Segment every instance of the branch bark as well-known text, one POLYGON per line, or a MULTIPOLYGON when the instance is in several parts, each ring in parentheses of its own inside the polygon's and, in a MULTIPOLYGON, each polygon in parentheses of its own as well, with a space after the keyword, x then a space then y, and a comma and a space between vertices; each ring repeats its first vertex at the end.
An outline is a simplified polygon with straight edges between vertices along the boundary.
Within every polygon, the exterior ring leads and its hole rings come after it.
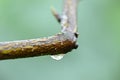
POLYGON ((76 45, 77 39, 77 29, 76 12, 77 4, 77 0, 64 0, 64 7, 62 16, 59 15, 60 14, 55 13, 53 11, 53 13, 57 20, 59 19, 59 21, 62 27, 61 33, 54 36, 53 36, 46 38, 42 38, 26 40, 15 41, 5 42, 0 42, 0 60, 9 59, 23 58, 28 57, 38 56, 51 55, 64 54, 65 54, 73 49, 76 49, 77 47, 77 43, 76 45), (56 18, 56 14, 58 15, 57 16, 60 16, 59 18, 57 17, 56 18))

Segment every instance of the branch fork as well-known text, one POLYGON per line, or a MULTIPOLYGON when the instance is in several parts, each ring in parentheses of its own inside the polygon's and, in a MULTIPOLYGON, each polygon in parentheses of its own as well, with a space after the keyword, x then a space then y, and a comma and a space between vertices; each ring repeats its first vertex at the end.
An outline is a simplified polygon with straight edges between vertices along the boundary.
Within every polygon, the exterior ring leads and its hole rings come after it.
POLYGON ((12 59, 21 58, 37 56, 52 55, 63 54, 67 54, 65 53, 72 51, 70 50, 75 49, 79 46, 76 44, 78 36, 77 29, 76 11, 77 9, 77 0, 64 0, 64 4, 63 13, 64 14, 60 15, 54 10, 56 9, 52 9, 52 12, 55 17, 60 24, 61 24, 62 28, 61 33, 55 35, 47 38, 42 38, 26 40, 15 41, 5 42, 0 42, 0 60, 12 59))

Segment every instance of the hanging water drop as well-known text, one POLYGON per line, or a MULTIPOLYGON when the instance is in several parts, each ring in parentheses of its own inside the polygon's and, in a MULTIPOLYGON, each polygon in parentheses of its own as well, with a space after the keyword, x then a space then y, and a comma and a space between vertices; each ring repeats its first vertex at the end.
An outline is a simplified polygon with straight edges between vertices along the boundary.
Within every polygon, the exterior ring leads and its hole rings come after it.
POLYGON ((51 58, 57 60, 61 60, 64 56, 66 54, 58 54, 56 55, 52 55, 51 58))

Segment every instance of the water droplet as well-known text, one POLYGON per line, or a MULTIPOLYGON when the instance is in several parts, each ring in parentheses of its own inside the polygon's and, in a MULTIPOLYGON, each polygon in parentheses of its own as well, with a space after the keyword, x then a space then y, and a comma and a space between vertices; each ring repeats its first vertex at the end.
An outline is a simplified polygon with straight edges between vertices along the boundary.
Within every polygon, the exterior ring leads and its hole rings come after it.
POLYGON ((51 58, 57 60, 61 60, 64 56, 66 54, 58 54, 56 55, 52 55, 51 58))

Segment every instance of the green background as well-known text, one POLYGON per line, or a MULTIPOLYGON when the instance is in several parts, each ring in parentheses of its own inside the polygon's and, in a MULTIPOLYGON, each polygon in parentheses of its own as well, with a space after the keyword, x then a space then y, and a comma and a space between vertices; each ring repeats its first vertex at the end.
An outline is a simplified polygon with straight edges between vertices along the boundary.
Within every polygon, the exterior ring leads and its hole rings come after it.
MULTIPOLYGON (((120 0, 82 0, 79 2, 78 13, 78 25, 79 37, 78 41, 79 47, 78 49, 68 53, 62 60, 58 61, 56 61, 50 58, 50 56, 46 56, 30 58, 11 60, 6 60, 0 61, 0 80, 120 80, 120 0)), ((61 27, 60 25, 51 14, 50 7, 54 6, 59 13, 63 12, 62 11, 62 6, 63 1, 61 0, 0 0, 0 42, 5 41, 18 40, 36 38, 53 35, 59 32, 60 32, 61 27)))

